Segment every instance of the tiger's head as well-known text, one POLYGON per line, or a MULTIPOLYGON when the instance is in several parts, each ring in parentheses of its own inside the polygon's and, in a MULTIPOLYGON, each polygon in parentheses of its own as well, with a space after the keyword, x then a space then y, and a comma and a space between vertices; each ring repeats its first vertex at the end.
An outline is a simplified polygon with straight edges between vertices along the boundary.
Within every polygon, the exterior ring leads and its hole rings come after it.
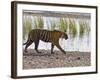
POLYGON ((67 34, 63 32, 62 35, 62 39, 63 37, 66 41, 68 39, 68 35, 67 34))

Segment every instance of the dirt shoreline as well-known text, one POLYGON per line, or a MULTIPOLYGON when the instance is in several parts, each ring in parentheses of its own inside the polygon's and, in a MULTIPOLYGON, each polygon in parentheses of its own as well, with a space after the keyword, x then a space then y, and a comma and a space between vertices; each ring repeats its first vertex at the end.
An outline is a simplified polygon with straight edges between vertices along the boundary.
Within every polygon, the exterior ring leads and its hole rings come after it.
POLYGON ((66 52, 66 54, 61 53, 63 52, 58 51, 54 51, 54 54, 52 54, 51 55, 50 50, 38 50, 42 53, 36 53, 36 51, 32 49, 28 49, 28 51, 26 54, 24 51, 23 56, 23 69, 31 69, 46 68, 50 68, 65 67, 76 67, 87 66, 91 66, 91 53, 89 52, 80 52, 76 51, 72 52, 66 52))

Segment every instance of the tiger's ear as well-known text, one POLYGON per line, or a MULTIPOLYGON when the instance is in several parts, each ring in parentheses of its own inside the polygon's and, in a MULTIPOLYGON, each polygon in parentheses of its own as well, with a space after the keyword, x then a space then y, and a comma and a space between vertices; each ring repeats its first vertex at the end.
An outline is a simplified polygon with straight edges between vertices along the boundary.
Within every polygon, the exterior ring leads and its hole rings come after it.
POLYGON ((64 38, 64 34, 63 35, 62 33, 61 38, 64 38))
POLYGON ((65 33, 63 33, 61 37, 61 38, 68 39, 68 35, 65 33))

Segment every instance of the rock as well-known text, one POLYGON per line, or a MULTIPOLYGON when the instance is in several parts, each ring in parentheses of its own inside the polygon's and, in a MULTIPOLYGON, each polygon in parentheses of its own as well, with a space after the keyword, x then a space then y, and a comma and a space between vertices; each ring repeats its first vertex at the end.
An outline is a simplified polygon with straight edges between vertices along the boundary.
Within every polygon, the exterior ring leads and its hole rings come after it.
POLYGON ((77 56, 77 60, 80 60, 82 58, 78 57, 77 56))

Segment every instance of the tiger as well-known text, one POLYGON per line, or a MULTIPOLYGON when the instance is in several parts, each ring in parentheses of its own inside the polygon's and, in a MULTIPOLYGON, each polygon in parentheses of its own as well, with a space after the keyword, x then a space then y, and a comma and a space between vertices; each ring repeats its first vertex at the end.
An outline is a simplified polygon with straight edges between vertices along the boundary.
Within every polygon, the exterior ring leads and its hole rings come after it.
POLYGON ((40 40, 44 42, 50 42, 51 44, 51 54, 54 53, 53 50, 55 45, 58 49, 60 49, 61 52, 65 54, 67 53, 64 51, 64 48, 63 50, 59 44, 59 40, 60 38, 64 38, 66 41, 68 39, 68 35, 64 32, 58 30, 54 30, 50 31, 52 30, 40 29, 33 29, 29 32, 27 41, 24 43, 22 44, 27 46, 25 46, 25 52, 27 52, 27 49, 34 41, 35 45, 35 49, 37 53, 42 53, 38 51, 38 47, 39 43, 40 40))

